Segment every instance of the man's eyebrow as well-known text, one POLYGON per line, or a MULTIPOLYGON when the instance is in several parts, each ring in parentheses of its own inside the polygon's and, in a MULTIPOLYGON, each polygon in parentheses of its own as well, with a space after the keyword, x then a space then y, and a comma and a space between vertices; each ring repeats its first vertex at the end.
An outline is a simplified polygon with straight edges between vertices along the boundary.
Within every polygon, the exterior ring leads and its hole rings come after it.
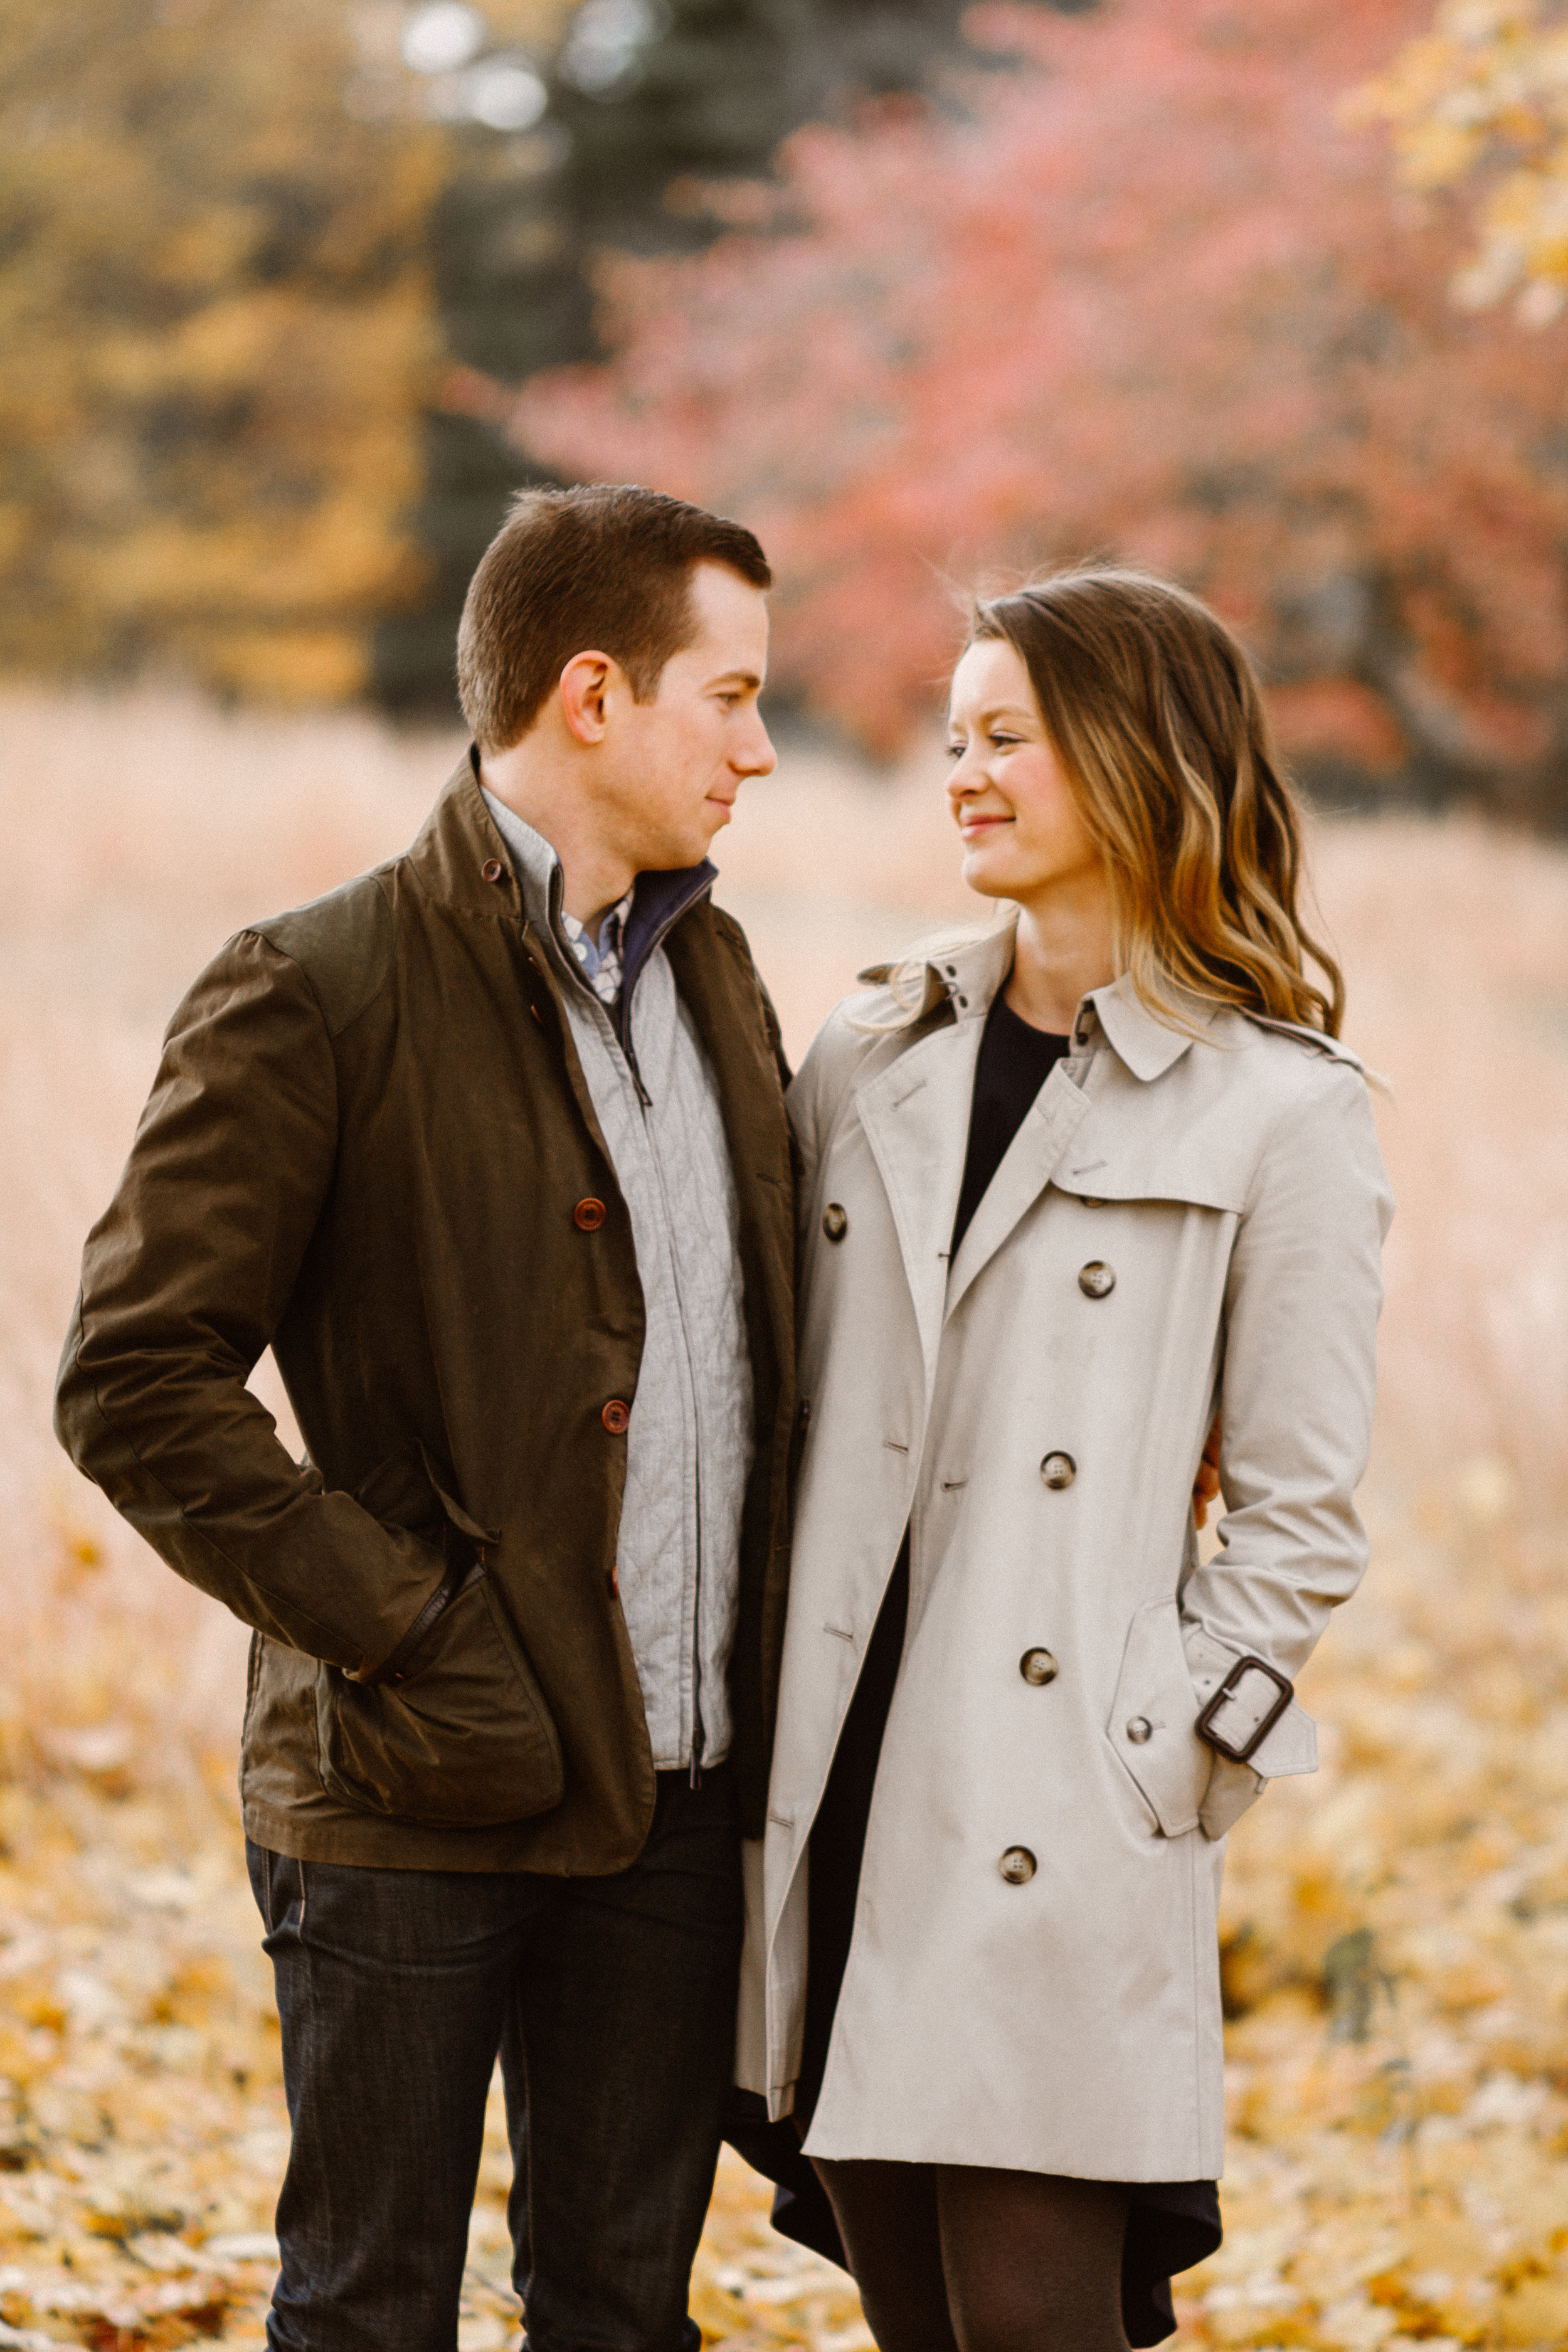
POLYGON ((708 682, 712 686, 718 686, 731 681, 747 688, 760 691, 763 683, 762 677, 749 670, 736 668, 718 674, 708 682))

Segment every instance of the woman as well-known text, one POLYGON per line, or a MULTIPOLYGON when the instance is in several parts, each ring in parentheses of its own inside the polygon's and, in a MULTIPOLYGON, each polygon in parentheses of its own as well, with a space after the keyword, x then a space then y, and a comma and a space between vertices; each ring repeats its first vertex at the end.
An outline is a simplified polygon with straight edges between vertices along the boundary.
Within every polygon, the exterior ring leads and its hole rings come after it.
POLYGON ((1290 1684, 1365 1562, 1352 1497, 1367 1454, 1386 1190, 1361 1066, 1339 1043, 1341 975, 1296 914, 1301 834, 1245 654, 1195 598, 1131 572, 1081 570, 981 604, 952 686, 950 797, 970 887, 1012 905, 1004 929, 892 972, 827 1021, 789 1097, 804 1161, 803 1427, 793 1579, 765 1853, 767 2087, 773 2116, 793 2113, 825 2185, 882 2352, 1118 2352, 1171 2331, 1168 2277, 1217 2244, 1223 2088, 1215 1916, 1224 1835, 1270 1778, 1313 1769, 1316 1737, 1290 1684), (1199 1560, 1191 1501, 1215 1414, 1225 1514, 1214 1559, 1199 1560))

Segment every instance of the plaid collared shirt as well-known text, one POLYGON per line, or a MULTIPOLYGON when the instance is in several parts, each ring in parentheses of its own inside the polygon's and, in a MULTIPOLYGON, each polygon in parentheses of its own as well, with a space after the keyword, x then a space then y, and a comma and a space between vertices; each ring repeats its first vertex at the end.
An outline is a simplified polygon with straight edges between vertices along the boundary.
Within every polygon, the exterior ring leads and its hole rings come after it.
POLYGON ((591 939, 584 924, 563 908, 561 919, 572 953, 581 966, 588 982, 602 1003, 613 1007, 620 995, 623 982, 623 946, 625 924, 632 905, 635 885, 602 920, 597 942, 591 939))

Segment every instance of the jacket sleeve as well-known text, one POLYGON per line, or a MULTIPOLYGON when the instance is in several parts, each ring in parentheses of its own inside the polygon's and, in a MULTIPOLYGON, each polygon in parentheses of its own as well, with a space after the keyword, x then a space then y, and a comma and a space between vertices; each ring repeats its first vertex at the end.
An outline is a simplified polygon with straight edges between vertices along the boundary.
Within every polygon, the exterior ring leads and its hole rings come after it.
POLYGON ((442 1556, 410 1534, 381 1525, 345 1494, 325 1492, 319 1473, 293 1462, 246 1381, 283 1318, 334 1174, 338 1108, 334 1057, 322 1013, 302 969, 258 935, 243 932, 220 953, 174 1014, 161 1065, 116 1195, 86 1242, 80 1293, 58 1379, 55 1427, 68 1453, 171 1567, 268 1636, 353 1672, 375 1667, 394 1651, 442 1583, 442 1556))
MULTIPOLYGON (((1375 1329, 1381 1300, 1381 1245, 1393 1210, 1364 1079, 1352 1066, 1315 1055, 1305 1084, 1274 1125, 1239 1223, 1226 1288, 1220 1475, 1226 1505, 1216 1557, 1191 1570, 1181 1602, 1188 1661, 1201 1696, 1213 1689, 1237 1656, 1257 1654, 1294 1680, 1320 1639, 1331 1610, 1353 1592, 1366 1566, 1366 1538, 1352 1501, 1368 1456, 1375 1382, 1375 1329)), ((1266 1738, 1252 1767, 1216 1757, 1201 1815, 1209 1835, 1219 1836, 1258 1794, 1268 1777, 1313 1769, 1316 1739, 1310 1721, 1294 1707, 1266 1738)))

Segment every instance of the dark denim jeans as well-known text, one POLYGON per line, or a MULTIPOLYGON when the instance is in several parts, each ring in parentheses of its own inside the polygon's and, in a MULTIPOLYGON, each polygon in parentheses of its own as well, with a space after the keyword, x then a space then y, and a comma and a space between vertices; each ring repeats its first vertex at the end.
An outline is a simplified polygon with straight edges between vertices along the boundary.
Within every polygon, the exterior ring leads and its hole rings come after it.
POLYGON ((738 1828, 731 1775, 721 1767, 693 1790, 682 1773, 660 1774, 654 1824, 644 1852, 627 1871, 600 1878, 384 1870, 298 1861, 249 1846, 249 1868, 275 1971, 293 2144, 277 2214, 282 2266, 267 2329, 271 2352, 452 2352, 490 2074, 500 2055, 515 2173, 509 2211, 531 2352, 694 2352, 700 2333, 687 2317, 689 2273, 711 2191, 733 2050, 742 1913, 738 1828))

